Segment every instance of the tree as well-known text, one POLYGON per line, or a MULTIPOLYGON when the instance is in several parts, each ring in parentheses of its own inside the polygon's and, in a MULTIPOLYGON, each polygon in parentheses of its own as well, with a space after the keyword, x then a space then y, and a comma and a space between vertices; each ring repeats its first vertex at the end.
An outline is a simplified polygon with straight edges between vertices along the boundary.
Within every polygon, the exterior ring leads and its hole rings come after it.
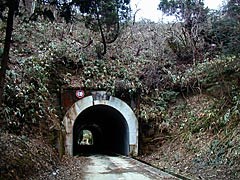
MULTIPOLYGON (((77 7, 84 17, 84 19, 86 27, 92 30, 100 33, 102 41, 100 42, 103 44, 103 48, 99 48, 97 51, 99 57, 101 58, 101 56, 105 54, 107 49, 107 44, 110 43, 114 42, 117 38, 119 34, 120 27, 120 23, 123 23, 127 18, 128 20, 129 11, 130 7, 129 6, 130 0, 73 0, 73 1, 69 3, 72 7, 77 7)), ((69 19, 69 16, 65 16, 65 18, 69 19)))
MULTIPOLYGON (((101 37, 101 44, 104 46, 99 45, 97 49, 98 56, 101 58, 106 52, 107 48, 107 44, 114 42, 117 38, 119 34, 120 28, 120 24, 127 20, 129 16, 129 12, 130 8, 129 6, 130 0, 75 0, 65 1, 51 0, 49 4, 56 6, 60 14, 60 16, 64 18, 67 23, 72 23, 77 19, 73 16, 80 13, 84 20, 86 27, 95 32, 99 32, 101 37)), ((46 5, 46 1, 39 1, 37 4, 35 13, 31 17, 32 19, 36 19, 38 15, 43 15, 53 21, 53 13, 48 10, 39 8, 41 6, 46 5)))
MULTIPOLYGON (((87 27, 95 31, 99 31, 102 39, 103 51, 101 48, 98 54, 100 57, 106 53, 106 49, 107 43, 113 42, 117 39, 119 32, 119 28, 120 24, 128 17, 129 6, 130 0, 37 0, 34 9, 34 13, 31 15, 30 20, 36 20, 40 14, 52 21, 54 20, 53 12, 48 8, 47 9, 48 5, 56 7, 59 13, 65 19, 67 23, 73 22, 73 18, 75 14, 79 13, 83 15, 87 27)), ((6 76, 6 72, 9 58, 10 46, 13 28, 14 16, 18 11, 20 0, 0 0, 0 18, 4 21, 4 11, 8 11, 7 17, 7 21, 6 34, 0 72, 0 108, 3 103, 3 96, 6 76)), ((26 0, 23 0, 23 4, 26 4, 26 0)))
MULTIPOLYGON (((12 1, 2 1, 1 4, 2 6, 1 11, 4 11, 7 7, 8 9, 7 22, 6 33, 5 37, 4 48, 1 62, 0 77, 0 108, 3 102, 3 98, 4 88, 5 83, 7 66, 8 64, 10 47, 12 34, 13 30, 13 27, 14 15, 18 8, 19 2, 19 0, 14 0, 12 1)), ((2 15, 2 12, 1 13, 2 15)))
POLYGON ((240 27, 240 1, 238 0, 229 0, 227 4, 223 7, 221 11, 217 13, 217 12, 211 16, 211 27, 208 32, 209 39, 219 47, 217 50, 221 53, 225 55, 234 55, 239 57, 240 53, 239 42, 240 44, 240 37, 239 33, 240 27))
POLYGON ((207 12, 204 6, 203 0, 161 0, 159 5, 159 9, 162 11, 167 15, 174 15, 179 21, 183 21, 185 25, 185 27, 189 30, 193 27, 194 23, 197 23, 195 21, 199 22, 204 21, 205 15, 206 17, 206 12, 207 12))
POLYGON ((227 16, 237 20, 240 21, 240 0, 229 0, 227 4, 224 8, 225 13, 226 11, 227 16))
MULTIPOLYGON (((182 26, 182 30, 183 36, 185 41, 188 41, 188 46, 192 51, 192 58, 194 62, 203 60, 202 51, 202 47, 199 47, 199 43, 200 45, 202 40, 201 33, 204 28, 207 18, 208 9, 204 8, 204 5, 203 0, 160 0, 159 9, 160 10, 167 15, 174 15, 182 26)), ((185 44, 187 43, 183 43, 181 44, 185 44)))

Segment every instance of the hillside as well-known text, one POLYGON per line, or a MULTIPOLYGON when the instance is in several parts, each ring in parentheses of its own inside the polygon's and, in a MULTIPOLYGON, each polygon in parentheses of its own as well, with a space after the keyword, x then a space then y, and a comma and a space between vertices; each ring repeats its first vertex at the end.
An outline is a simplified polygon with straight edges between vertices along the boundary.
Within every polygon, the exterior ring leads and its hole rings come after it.
MULTIPOLYGON (((58 162, 57 158, 61 134, 63 129, 61 122, 64 115, 58 105, 57 99, 63 87, 82 87, 109 91, 113 96, 117 91, 140 94, 140 110, 135 109, 140 125, 140 154, 138 158, 167 171, 172 171, 176 173, 180 173, 195 179, 240 179, 240 134, 239 129, 240 107, 240 68, 239 57, 232 56, 218 55, 213 58, 206 58, 203 62, 193 63, 184 60, 180 61, 169 47, 168 41, 170 34, 169 25, 144 21, 124 26, 118 39, 113 43, 108 45, 107 54, 100 60, 96 53, 100 40, 98 34, 90 31, 80 22, 71 26, 61 22, 50 23, 32 22, 25 23, 19 18, 15 23, 7 77, 7 85, 5 91, 5 101, 4 106, 1 110, 1 119, 4 121, 1 136, 7 147, 16 142, 5 138, 9 136, 17 141, 17 146, 29 146, 34 149, 36 138, 47 146, 51 146, 54 150, 43 150, 43 154, 54 151, 53 159, 49 165, 48 157, 39 156, 37 151, 33 151, 33 156, 38 156, 39 162, 46 163, 48 167, 54 167, 58 162), (90 37, 93 42, 87 47, 90 37), (23 140, 25 136, 31 140, 23 140)), ((14 167, 10 179, 20 172, 26 177, 25 167, 14 167)), ((7 148, 2 149, 6 157, 1 164, 16 163, 8 161, 16 154, 6 154, 7 148)), ((1 29, 0 49, 3 49, 4 25, 2 22, 1 29)), ((24 163, 30 167, 34 162, 30 159, 24 163)), ((1 166, 1 174, 6 175, 1 166)), ((52 171, 52 168, 46 168, 47 171, 52 171)), ((17 160, 21 159, 21 155, 17 160)))

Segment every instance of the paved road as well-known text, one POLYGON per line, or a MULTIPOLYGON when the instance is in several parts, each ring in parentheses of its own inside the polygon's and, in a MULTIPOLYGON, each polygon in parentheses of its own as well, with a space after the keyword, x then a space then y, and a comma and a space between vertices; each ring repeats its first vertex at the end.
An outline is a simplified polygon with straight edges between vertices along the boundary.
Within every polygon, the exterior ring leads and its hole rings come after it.
POLYGON ((126 157, 115 156, 97 155, 92 155, 94 156, 89 156, 90 161, 89 165, 85 167, 85 173, 84 180, 144 180, 167 179, 171 179, 175 180, 179 178, 177 178, 157 169, 152 167, 133 159, 126 157))

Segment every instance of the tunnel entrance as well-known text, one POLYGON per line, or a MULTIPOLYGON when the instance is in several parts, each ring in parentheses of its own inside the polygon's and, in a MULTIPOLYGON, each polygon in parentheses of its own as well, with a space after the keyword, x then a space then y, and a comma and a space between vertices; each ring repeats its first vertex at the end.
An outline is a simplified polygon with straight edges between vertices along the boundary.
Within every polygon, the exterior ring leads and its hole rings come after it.
POLYGON ((80 100, 73 104, 71 108, 67 112, 63 121, 65 127, 66 133, 65 148, 65 152, 71 155, 84 154, 90 154, 95 153, 108 154, 115 153, 119 154, 126 155, 136 156, 138 152, 138 122, 135 115, 130 107, 126 103, 119 99, 115 97, 110 96, 110 99, 94 99, 91 95, 80 100))
POLYGON ((73 131, 73 155, 82 154, 95 153, 99 153, 108 154, 115 153, 124 155, 128 155, 129 151, 129 133, 128 126, 126 121, 120 112, 113 108, 105 105, 97 105, 88 108, 81 113, 77 118, 74 124, 73 131), (83 131, 91 132, 92 136, 92 144, 90 144, 88 138, 84 137, 83 131))

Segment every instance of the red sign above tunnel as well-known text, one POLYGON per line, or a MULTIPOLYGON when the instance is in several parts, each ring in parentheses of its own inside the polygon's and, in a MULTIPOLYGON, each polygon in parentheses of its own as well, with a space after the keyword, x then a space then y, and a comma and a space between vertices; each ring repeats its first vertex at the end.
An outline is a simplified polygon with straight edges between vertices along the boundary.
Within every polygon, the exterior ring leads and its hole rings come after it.
POLYGON ((77 90, 76 93, 76 97, 80 99, 84 97, 84 91, 82 90, 77 90))

